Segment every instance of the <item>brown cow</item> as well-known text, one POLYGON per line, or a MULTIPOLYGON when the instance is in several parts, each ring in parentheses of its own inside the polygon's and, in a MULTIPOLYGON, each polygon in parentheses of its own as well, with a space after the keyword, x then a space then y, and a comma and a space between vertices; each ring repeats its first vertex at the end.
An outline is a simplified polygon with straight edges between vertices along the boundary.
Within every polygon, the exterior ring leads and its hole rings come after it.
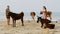
POLYGON ((36 15, 35 12, 31 12, 30 14, 32 17, 34 21, 34 16, 36 15))

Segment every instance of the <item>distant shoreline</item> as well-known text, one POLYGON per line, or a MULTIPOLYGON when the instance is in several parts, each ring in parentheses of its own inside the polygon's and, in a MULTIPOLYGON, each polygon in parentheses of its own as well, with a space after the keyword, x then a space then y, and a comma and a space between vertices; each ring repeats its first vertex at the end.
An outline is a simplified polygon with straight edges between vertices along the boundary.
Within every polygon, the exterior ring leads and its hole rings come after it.
MULTIPOLYGON (((24 19, 24 21, 32 21, 34 19, 24 19)), ((6 21, 6 19, 0 19, 0 21, 6 21)), ((51 20, 54 21, 60 21, 60 20, 51 20)), ((37 21, 36 18, 35 21, 37 21)), ((11 18, 11 20, 12 20, 12 19, 11 18)))

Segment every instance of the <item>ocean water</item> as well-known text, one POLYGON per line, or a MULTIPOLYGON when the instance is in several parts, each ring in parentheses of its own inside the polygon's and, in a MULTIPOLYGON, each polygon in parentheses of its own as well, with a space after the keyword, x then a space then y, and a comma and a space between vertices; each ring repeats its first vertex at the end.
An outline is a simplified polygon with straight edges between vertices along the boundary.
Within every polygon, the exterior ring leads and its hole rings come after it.
MULTIPOLYGON (((60 12, 52 12, 52 20, 56 21, 54 20, 60 20, 60 12)), ((24 12, 24 20, 31 20, 32 19, 30 15, 30 12, 24 12)), ((0 12, 0 20, 5 19, 6 19, 6 15, 5 12, 0 12)), ((37 19, 37 16, 41 16, 42 15, 38 12, 34 12, 36 13, 35 20, 37 19)))
POLYGON ((24 15, 25 13, 24 18, 25 19, 27 20, 32 19, 30 15, 30 11, 35 11, 36 13, 35 19, 37 19, 37 15, 40 16, 42 16, 38 13, 41 13, 38 11, 41 11, 44 5, 45 7, 46 5, 47 10, 53 11, 52 12, 52 20, 60 20, 60 0, 56 1, 58 0, 0 0, 0 21, 2 19, 6 19, 5 10, 7 7, 8 4, 10 6, 10 10, 15 12, 18 13, 18 11, 24 11, 24 15))

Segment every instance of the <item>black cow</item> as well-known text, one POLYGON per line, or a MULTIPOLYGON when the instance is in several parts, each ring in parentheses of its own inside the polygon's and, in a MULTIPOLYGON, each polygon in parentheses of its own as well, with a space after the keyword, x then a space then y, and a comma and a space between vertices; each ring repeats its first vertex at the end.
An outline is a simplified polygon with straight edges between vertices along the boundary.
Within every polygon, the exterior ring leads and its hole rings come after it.
POLYGON ((45 25, 51 23, 51 21, 47 19, 43 19, 40 17, 37 18, 37 24, 40 20, 41 24, 41 26, 42 28, 44 23, 45 25))
POLYGON ((14 12, 10 12, 8 13, 11 18, 12 18, 13 22, 13 27, 16 27, 16 20, 17 20, 21 19, 22 23, 22 26, 24 26, 23 20, 24 14, 22 11, 20 14, 12 13, 14 12))
POLYGON ((46 24, 44 28, 54 29, 55 25, 56 24, 46 24))

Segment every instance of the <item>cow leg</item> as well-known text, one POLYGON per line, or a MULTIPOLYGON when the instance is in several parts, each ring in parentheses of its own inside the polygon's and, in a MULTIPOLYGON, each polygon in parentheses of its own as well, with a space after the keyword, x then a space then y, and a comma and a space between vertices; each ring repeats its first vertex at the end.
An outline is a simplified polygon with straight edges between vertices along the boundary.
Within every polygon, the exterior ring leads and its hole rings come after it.
POLYGON ((22 26, 24 26, 23 19, 24 18, 21 18, 22 26))
POLYGON ((16 27, 16 20, 13 19, 13 27, 16 27))
POLYGON ((43 23, 41 23, 41 27, 43 27, 43 23))
POLYGON ((33 21, 34 20, 34 16, 32 16, 33 21))
POLYGON ((14 20, 14 25, 16 28, 16 20, 14 20))
POLYGON ((37 24, 39 22, 37 19, 37 24))
POLYGON ((38 17, 37 23, 40 21, 38 17))

